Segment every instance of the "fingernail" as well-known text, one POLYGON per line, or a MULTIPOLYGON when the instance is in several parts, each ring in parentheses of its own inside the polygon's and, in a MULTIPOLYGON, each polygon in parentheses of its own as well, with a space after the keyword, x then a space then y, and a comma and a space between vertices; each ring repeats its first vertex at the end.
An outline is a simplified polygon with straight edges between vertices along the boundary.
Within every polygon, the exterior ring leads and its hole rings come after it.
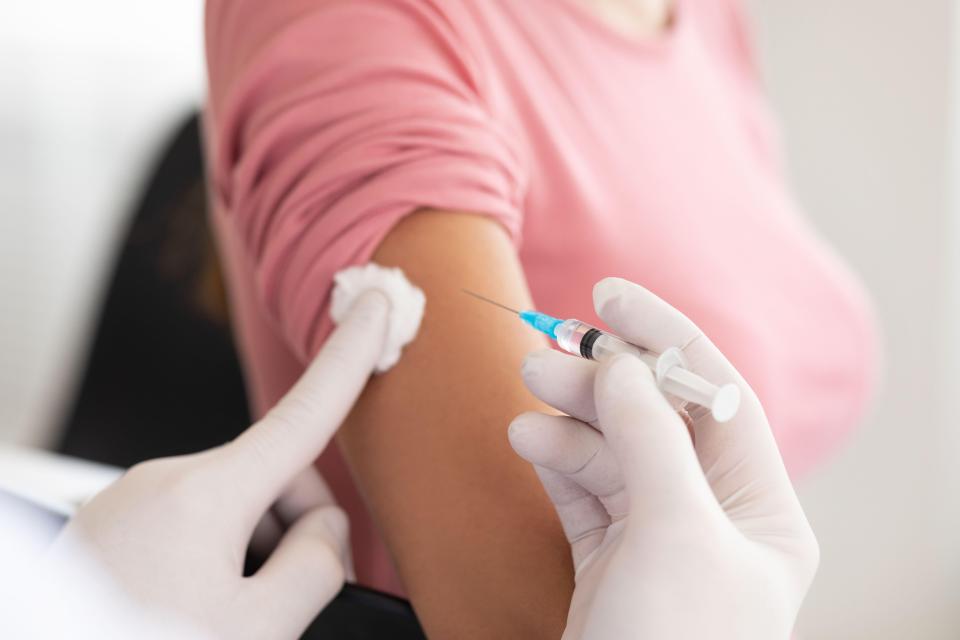
POLYGON ((523 439, 524 435, 528 432, 530 423, 525 414, 521 414, 512 420, 508 427, 508 438, 511 443, 515 444, 520 443, 523 439))
POLYGON ((521 374, 524 380, 529 380, 540 376, 544 366, 542 353, 538 351, 528 354, 523 361, 521 369, 521 374))
POLYGON ((624 288, 623 285, 624 281, 621 278, 607 277, 596 283, 593 290, 593 297, 595 309, 599 311, 608 303, 622 294, 624 288))
POLYGON ((383 318, 389 314, 392 306, 389 296, 383 292, 377 289, 371 289, 364 292, 354 300, 346 315, 356 314, 357 318, 355 321, 365 324, 370 324, 381 322, 383 318))
POLYGON ((524 428, 524 419, 522 415, 514 418, 510 423, 508 427, 508 435, 511 437, 515 436, 522 432, 524 428))

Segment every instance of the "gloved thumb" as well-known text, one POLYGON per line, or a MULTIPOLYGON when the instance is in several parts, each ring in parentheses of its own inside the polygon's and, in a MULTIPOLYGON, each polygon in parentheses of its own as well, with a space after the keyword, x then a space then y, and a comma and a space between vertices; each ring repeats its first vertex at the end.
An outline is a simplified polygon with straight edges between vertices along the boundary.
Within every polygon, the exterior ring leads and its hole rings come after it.
POLYGON ((285 534, 274 552, 263 566, 249 581, 251 602, 248 607, 265 609, 263 615, 270 616, 271 622, 282 625, 288 632, 275 637, 298 637, 340 590, 344 584, 345 569, 341 560, 348 538, 348 522, 343 510, 333 505, 328 505, 313 510, 301 516, 285 534))
POLYGON ((665 399, 657 387, 650 369, 634 356, 621 354, 602 364, 597 373, 594 390, 598 418, 597 425, 602 431, 618 461, 633 512, 642 511, 663 515, 681 510, 685 513, 719 508, 702 472, 686 425, 665 399))

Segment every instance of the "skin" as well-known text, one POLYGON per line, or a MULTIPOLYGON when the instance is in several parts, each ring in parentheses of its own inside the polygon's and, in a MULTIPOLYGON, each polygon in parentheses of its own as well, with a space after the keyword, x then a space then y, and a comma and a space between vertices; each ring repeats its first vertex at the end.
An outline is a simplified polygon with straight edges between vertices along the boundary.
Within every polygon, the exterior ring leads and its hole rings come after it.
MULTIPOLYGON (((544 340, 503 312, 473 300, 461 292, 464 287, 518 309, 533 307, 514 247, 503 229, 489 218, 463 213, 422 211, 407 218, 390 232, 373 257, 380 264, 399 267, 427 294, 427 309, 419 336, 392 372, 373 379, 339 435, 341 449, 395 560, 401 578, 430 638, 558 638, 562 634, 574 584, 569 549, 558 520, 534 472, 511 452, 504 428, 520 412, 545 408, 525 391, 518 373, 524 354, 545 344, 544 340)), ((672 0, 581 0, 597 17, 632 38, 654 37, 669 24, 672 0)))
MULTIPOLYGON (((505 428, 518 413, 546 408, 526 392, 518 373, 524 355, 546 342, 505 313, 469 298, 460 290, 466 288, 518 309, 533 307, 517 254, 505 231, 491 219, 466 213, 423 211, 406 218, 389 233, 373 257, 381 265, 399 267, 426 293, 428 302, 420 334, 393 371, 373 379, 338 436, 344 455, 396 562, 402 580, 429 638, 558 638, 562 635, 574 583, 569 548, 554 510, 532 468, 511 452, 505 428)), ((654 37, 670 23, 672 0, 580 0, 599 18, 630 37, 654 37)))
POLYGON ((465 295, 460 288, 467 288, 517 308, 531 308, 530 298, 515 250, 504 229, 490 218, 460 213, 422 211, 409 216, 392 230, 373 257, 380 264, 399 267, 426 293, 427 303, 422 329, 397 366, 385 375, 373 378, 339 434, 340 446, 393 556, 406 590, 430 638, 560 638, 574 585, 569 548, 553 508, 532 468, 513 453, 506 436, 506 427, 519 412, 546 408, 524 389, 518 370, 526 353, 546 343, 509 314, 465 295))
POLYGON ((668 26, 672 18, 673 0, 576 0, 600 19, 615 29, 630 37, 642 39, 656 36, 668 26))

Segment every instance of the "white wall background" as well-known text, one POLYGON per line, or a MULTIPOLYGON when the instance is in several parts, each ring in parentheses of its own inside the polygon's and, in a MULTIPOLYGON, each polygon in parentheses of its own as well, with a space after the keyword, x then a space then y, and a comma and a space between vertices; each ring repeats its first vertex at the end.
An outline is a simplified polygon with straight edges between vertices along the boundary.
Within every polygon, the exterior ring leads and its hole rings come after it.
POLYGON ((958 291, 948 269, 960 251, 956 204, 951 198, 957 175, 948 171, 953 112, 950 103, 951 58, 960 51, 951 44, 957 33, 952 0, 909 2, 854 0, 822 3, 787 0, 751 0, 751 4, 766 83, 784 126, 796 191, 818 226, 860 273, 873 294, 885 335, 886 378, 871 419, 849 447, 799 488, 822 547, 822 568, 800 621, 805 637, 843 639, 960 638, 960 529, 957 460, 960 450, 954 401, 960 394, 955 368, 948 377, 949 362, 941 354, 958 354, 959 326, 948 319, 958 291))
MULTIPOLYGON (((951 0, 801 2, 797 0, 750 0, 767 84, 783 121, 797 193, 823 232, 860 273, 875 297, 886 338, 887 373, 874 415, 847 450, 802 485, 801 494, 823 546, 823 568, 800 620, 804 637, 833 640, 951 639, 960 637, 960 504, 953 496, 960 486, 955 460, 960 450, 954 399, 960 396, 960 301, 957 296, 960 271, 960 191, 947 159, 960 147, 960 131, 952 120, 950 78, 960 78, 950 60, 960 55, 951 0)), ((31 0, 0 0, 0 243, 0 439, 42 443, 59 417, 76 371, 118 225, 163 134, 202 94, 199 0, 31 0)))
POLYGON ((0 434, 10 441, 40 443, 48 439, 68 401, 99 298, 102 281, 111 266, 113 245, 123 215, 128 213, 146 169, 171 126, 201 99, 204 80, 202 57, 202 3, 197 0, 0 0, 0 369, 0 434))

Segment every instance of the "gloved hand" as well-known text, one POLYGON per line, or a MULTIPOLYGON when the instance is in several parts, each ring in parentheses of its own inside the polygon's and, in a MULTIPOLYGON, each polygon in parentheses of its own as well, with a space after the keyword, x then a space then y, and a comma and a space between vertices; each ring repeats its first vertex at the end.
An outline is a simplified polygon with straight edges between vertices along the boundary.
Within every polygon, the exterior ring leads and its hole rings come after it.
POLYGON ((322 485, 301 481, 296 490, 276 502, 297 474, 312 465, 352 407, 382 351, 389 310, 387 299, 377 291, 361 295, 295 387, 261 420, 229 444, 197 454, 148 461, 137 465, 83 507, 69 523, 51 550, 50 563, 69 562, 78 554, 92 554, 118 586, 145 607, 165 612, 203 634, 219 638, 297 638, 343 585, 348 524, 345 516, 322 485), (244 557, 254 529, 272 504, 274 514, 290 525, 269 559, 254 576, 242 577, 244 557))
POLYGON ((692 423, 693 443, 686 425, 659 392, 649 369, 633 356, 620 355, 600 365, 551 350, 536 352, 527 357, 522 371, 527 387, 538 397, 568 416, 533 413, 521 415, 510 425, 509 437, 516 452, 533 463, 559 514, 572 549, 576 573, 576 585, 564 638, 618 639, 639 638, 768 640, 789 638, 795 619, 818 565, 819 549, 786 473, 760 403, 741 376, 693 323, 653 294, 626 280, 607 278, 594 287, 596 313, 623 339, 659 351, 681 346, 692 370, 716 384, 736 382, 743 396, 738 416, 722 425, 706 415, 692 423))

